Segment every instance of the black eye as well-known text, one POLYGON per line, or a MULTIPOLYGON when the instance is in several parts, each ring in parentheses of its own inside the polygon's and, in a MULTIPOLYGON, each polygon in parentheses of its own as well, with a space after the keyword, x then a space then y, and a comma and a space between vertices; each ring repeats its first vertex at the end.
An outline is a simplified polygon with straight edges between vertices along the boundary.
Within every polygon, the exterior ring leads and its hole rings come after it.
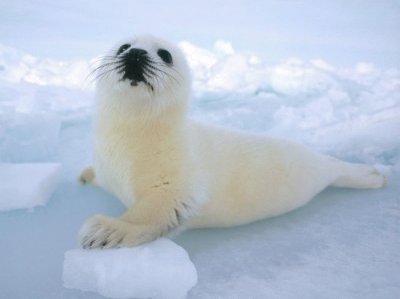
POLYGON ((118 49, 117 54, 118 55, 122 53, 129 48, 130 48, 131 45, 129 44, 125 44, 123 45, 118 49))
POLYGON ((166 63, 168 64, 172 64, 172 58, 171 53, 164 49, 159 49, 157 52, 157 53, 162 60, 166 63))

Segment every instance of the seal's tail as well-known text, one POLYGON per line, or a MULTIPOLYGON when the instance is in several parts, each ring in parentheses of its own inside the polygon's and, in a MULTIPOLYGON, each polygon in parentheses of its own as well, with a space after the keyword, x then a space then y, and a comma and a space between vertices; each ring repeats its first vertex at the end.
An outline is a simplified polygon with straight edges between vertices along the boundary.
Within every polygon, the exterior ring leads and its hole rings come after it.
POLYGON ((375 168, 371 166, 363 164, 356 164, 339 161, 335 161, 335 166, 337 166, 339 176, 332 185, 338 187, 357 188, 361 189, 376 188, 380 188, 386 185, 388 179, 375 168))

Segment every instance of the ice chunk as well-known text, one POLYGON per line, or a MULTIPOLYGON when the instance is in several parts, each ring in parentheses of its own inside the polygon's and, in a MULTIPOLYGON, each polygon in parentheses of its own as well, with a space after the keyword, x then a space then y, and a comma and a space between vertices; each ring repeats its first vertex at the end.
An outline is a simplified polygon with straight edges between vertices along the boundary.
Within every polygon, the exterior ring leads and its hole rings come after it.
POLYGON ((59 180, 61 169, 60 164, 56 163, 25 163, 21 164, 5 163, 0 163, 0 210, 7 210, 23 208, 31 208, 38 205, 44 205, 48 200, 55 189, 59 180))
POLYGON ((183 298, 187 293, 197 282, 197 272, 188 255, 184 249, 168 239, 161 239, 138 247, 130 248, 95 250, 73 249, 65 253, 63 276, 64 287, 97 292, 104 296, 114 298, 183 298))

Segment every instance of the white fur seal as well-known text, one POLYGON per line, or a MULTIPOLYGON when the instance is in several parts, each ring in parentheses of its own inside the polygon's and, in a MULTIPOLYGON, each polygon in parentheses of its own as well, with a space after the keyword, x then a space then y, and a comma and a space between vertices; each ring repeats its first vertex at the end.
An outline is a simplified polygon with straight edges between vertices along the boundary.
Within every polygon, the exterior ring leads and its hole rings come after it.
POLYGON ((190 97, 191 79, 188 67, 182 52, 174 45, 155 37, 144 35, 119 44, 104 58, 98 71, 97 90, 97 107, 95 119, 95 167, 84 170, 80 181, 95 183, 116 195, 129 209, 118 219, 100 215, 89 218, 80 231, 80 241, 83 248, 105 248, 134 246, 184 228, 219 227, 234 226, 285 213, 306 204, 315 195, 328 186, 359 188, 379 188, 385 184, 385 177, 371 166, 347 163, 313 152, 301 145, 286 140, 233 131, 197 123, 187 118, 187 109, 190 97))

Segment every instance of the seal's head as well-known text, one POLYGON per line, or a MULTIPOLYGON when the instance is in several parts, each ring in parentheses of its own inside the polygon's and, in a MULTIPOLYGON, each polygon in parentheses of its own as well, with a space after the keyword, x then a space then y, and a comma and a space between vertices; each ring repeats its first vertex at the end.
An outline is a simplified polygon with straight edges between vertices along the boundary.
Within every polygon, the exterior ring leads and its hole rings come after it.
POLYGON ((102 60, 101 64, 97 69, 97 92, 100 100, 109 102, 111 101, 120 106, 132 106, 136 112, 147 110, 151 108, 152 112, 160 112, 166 108, 176 105, 186 106, 189 95, 191 82, 189 69, 183 54, 180 49, 174 45, 163 40, 149 35, 143 35, 119 43, 114 47, 110 51, 102 60))

